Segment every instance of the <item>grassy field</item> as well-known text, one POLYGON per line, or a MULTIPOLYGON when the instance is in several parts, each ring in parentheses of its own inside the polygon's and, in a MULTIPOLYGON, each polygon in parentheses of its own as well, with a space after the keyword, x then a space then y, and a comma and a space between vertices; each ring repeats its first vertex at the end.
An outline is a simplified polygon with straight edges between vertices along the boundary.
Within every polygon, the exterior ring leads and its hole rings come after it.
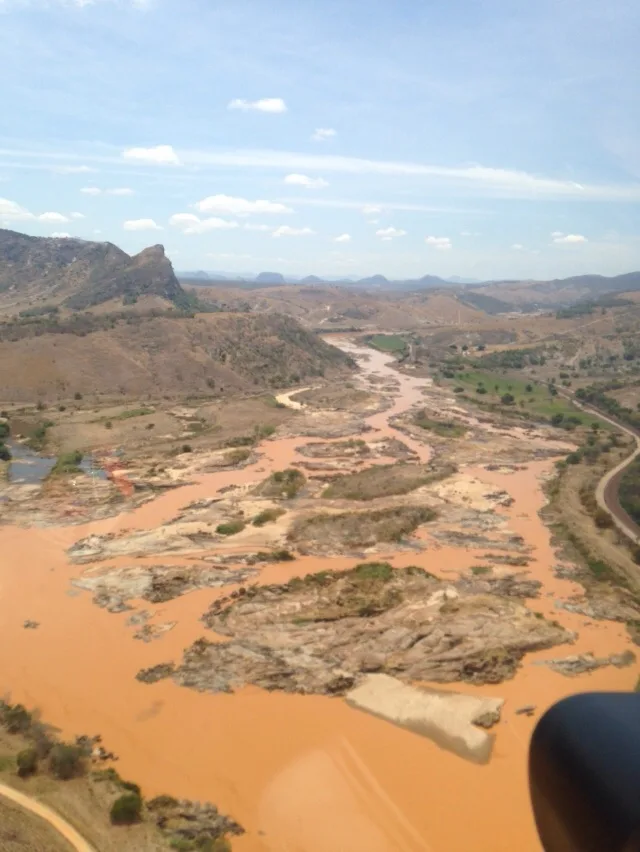
POLYGON ((477 397, 478 402, 492 405, 501 404, 501 398, 506 394, 511 394, 515 399, 515 403, 504 407, 522 411, 536 418, 551 419, 554 415, 561 414, 565 417, 572 416, 578 417, 583 425, 589 425, 593 422, 598 422, 602 427, 607 426, 596 417, 575 408, 570 401, 559 394, 552 396, 546 384, 535 384, 530 380, 501 375, 487 371, 471 370, 463 373, 456 373, 455 379, 447 380, 450 385, 463 388, 466 395, 477 397), (477 392, 478 387, 484 387, 487 392, 483 394, 477 392))
POLYGON ((53 829, 46 822, 16 806, 0 799, 0 849, 4 852, 59 852, 71 852, 71 846, 53 829))
POLYGON ((403 338, 397 335, 376 334, 367 338, 367 344, 383 352, 396 353, 404 352, 407 348, 407 343, 403 338))

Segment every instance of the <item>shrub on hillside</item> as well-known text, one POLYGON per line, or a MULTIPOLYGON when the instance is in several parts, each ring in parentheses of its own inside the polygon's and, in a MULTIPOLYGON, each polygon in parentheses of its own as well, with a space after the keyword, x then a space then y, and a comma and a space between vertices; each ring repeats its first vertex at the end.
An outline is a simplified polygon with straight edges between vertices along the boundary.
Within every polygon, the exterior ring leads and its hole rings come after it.
POLYGON ((58 743, 52 749, 49 756, 49 768, 52 774, 57 778, 61 780, 68 780, 79 774, 82 768, 82 751, 79 747, 63 743, 58 743))
POLYGON ((23 778, 31 775, 36 772, 38 764, 38 757, 37 750, 33 747, 29 747, 19 752, 16 759, 18 775, 23 778))
POLYGON ((130 825, 140 821, 142 806, 142 798, 138 793, 132 792, 128 792, 116 799, 111 807, 110 816, 111 823, 115 825, 130 825))
POLYGON ((613 525, 613 521, 611 517, 608 512, 601 508, 598 508, 594 516, 594 521, 597 526, 602 529, 611 528, 613 525))
POLYGON ((245 527, 245 523, 241 520, 238 520, 220 524, 216 528, 216 532, 221 535, 228 536, 234 535, 242 531, 245 527))

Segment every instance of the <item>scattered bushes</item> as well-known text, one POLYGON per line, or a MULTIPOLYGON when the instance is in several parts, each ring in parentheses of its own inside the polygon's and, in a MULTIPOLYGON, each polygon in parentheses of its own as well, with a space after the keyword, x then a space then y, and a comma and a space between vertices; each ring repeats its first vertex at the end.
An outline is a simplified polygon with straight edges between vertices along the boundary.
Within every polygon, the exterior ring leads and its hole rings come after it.
POLYGON ((259 485, 256 491, 262 496, 278 499, 293 499, 306 484, 306 478, 302 472, 294 468, 289 468, 285 470, 274 472, 269 478, 259 485))

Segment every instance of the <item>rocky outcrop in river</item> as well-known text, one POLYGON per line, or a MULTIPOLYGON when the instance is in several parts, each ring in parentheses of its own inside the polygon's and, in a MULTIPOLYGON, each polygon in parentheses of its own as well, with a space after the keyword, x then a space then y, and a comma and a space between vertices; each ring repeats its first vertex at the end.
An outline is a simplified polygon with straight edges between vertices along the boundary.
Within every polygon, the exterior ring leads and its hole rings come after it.
POLYGON ((468 682, 476 684, 497 683, 512 677, 525 653, 572 641, 574 635, 527 609, 522 599, 538 595, 539 584, 520 575, 491 578, 465 578, 452 585, 436 579, 419 568, 394 569, 386 563, 365 563, 343 574, 325 572, 294 579, 285 584, 243 589, 237 597, 217 600, 202 619, 208 627, 229 640, 224 643, 199 640, 185 652, 184 659, 172 676, 180 684, 203 691, 231 692, 249 683, 270 690, 333 695, 346 693, 368 672, 386 673, 406 681, 468 682))

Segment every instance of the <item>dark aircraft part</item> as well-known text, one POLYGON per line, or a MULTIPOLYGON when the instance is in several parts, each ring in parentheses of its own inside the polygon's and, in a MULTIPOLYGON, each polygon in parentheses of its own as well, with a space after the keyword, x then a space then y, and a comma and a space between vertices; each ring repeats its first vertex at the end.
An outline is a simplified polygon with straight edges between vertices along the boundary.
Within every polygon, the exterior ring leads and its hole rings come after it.
POLYGON ((529 757, 529 777, 532 803, 538 830, 545 852, 640 852, 640 693, 589 693, 569 697, 556 704, 540 719, 532 738, 529 757))

